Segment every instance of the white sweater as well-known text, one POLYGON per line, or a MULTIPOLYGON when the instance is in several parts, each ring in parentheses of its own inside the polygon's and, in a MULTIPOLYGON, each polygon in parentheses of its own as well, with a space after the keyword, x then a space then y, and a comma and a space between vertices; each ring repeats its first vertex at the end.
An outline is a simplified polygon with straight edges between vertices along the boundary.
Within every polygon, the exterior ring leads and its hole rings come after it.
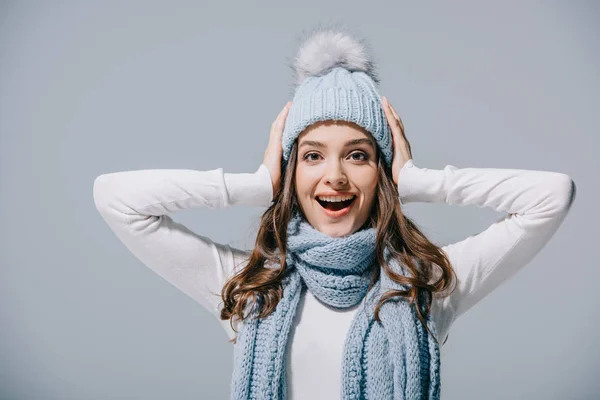
MULTIPOLYGON (((103 174, 96 178, 93 189, 94 202, 101 215, 123 244, 143 263, 210 311, 218 320, 230 339, 235 336, 227 321, 219 320, 221 301, 219 294, 225 281, 244 264, 250 252, 214 242, 173 221, 168 213, 192 207, 221 208, 237 204, 267 207, 272 199, 272 184, 268 169, 262 163, 255 173, 224 173, 222 168, 206 171, 179 169, 137 170, 103 174)), ((575 195, 575 186, 571 178, 564 173, 528 170, 481 168, 457 168, 449 164, 442 170, 419 168, 410 159, 400 171, 398 189, 401 203, 419 202, 486 207, 509 213, 480 233, 442 247, 457 273, 458 283, 456 289, 448 298, 434 298, 431 311, 441 343, 445 343, 451 324, 460 316, 531 261, 549 240, 565 218, 575 195)), ((329 307, 319 301, 307 291, 303 291, 289 339, 287 370, 288 393, 292 399, 339 399, 341 386, 341 359, 345 336, 357 306, 341 311, 329 307)))

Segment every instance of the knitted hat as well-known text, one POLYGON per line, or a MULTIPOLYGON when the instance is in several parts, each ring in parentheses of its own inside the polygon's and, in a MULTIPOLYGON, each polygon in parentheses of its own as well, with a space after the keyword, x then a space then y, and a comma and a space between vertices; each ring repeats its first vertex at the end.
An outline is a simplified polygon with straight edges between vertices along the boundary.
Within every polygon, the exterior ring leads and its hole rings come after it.
POLYGON ((295 92, 286 120, 282 140, 284 164, 287 164, 294 141, 308 126, 319 121, 334 120, 342 120, 355 123, 366 130, 374 137, 386 164, 391 167, 393 153, 391 133, 382 105, 381 99, 376 87, 379 83, 375 70, 373 61, 367 53, 367 48, 361 40, 356 39, 349 34, 336 29, 325 29, 317 28, 301 46, 297 54, 294 67, 296 75, 295 92))

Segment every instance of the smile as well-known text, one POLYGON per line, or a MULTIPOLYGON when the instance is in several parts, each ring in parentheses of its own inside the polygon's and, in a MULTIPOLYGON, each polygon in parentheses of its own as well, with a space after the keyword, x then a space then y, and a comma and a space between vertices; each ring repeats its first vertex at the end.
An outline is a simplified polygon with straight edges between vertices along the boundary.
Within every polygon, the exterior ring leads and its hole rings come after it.
POLYGON ((356 194, 352 198, 344 201, 325 201, 318 198, 315 200, 320 204, 321 208, 325 214, 331 217, 341 217, 349 213, 353 204, 356 199, 356 194))

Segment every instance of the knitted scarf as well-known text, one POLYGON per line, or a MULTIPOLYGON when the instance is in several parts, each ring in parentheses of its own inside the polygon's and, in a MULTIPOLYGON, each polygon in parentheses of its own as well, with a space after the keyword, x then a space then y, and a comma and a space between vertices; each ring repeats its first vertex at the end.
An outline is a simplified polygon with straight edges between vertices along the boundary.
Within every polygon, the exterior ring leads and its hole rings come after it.
MULTIPOLYGON (((367 288, 373 272, 372 264, 376 261, 375 250, 376 228, 365 228, 344 237, 331 237, 315 229, 297 212, 292 216, 288 229, 286 276, 282 279, 283 296, 272 314, 262 319, 255 319, 260 307, 258 301, 240 329, 234 351, 234 366, 231 384, 231 398, 235 400, 259 399, 264 400, 283 400, 287 398, 285 355, 288 336, 303 285, 318 299, 333 307, 344 308, 360 304, 345 339, 343 354, 341 397, 345 400, 360 399, 389 400, 440 399, 440 361, 438 344, 429 334, 418 318, 414 306, 410 306, 405 298, 395 297, 385 302, 380 309, 380 322, 375 321, 373 313, 379 295, 391 289, 407 290, 407 286, 394 283, 382 269, 380 277, 367 294, 367 288)), ((394 271, 407 275, 406 270, 385 251, 386 259, 394 271)), ((437 336, 433 321, 428 317, 427 326, 437 336)))

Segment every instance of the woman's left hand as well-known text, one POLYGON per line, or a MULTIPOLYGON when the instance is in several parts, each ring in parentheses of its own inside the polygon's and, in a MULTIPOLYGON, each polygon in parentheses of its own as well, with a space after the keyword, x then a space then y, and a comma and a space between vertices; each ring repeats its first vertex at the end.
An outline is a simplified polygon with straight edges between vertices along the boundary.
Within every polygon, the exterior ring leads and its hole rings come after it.
POLYGON ((401 170, 408 160, 412 159, 412 155, 410 145, 405 135, 402 121, 394 109, 385 96, 382 96, 382 106, 392 133, 393 147, 392 174, 395 185, 398 185, 398 177, 401 170))

